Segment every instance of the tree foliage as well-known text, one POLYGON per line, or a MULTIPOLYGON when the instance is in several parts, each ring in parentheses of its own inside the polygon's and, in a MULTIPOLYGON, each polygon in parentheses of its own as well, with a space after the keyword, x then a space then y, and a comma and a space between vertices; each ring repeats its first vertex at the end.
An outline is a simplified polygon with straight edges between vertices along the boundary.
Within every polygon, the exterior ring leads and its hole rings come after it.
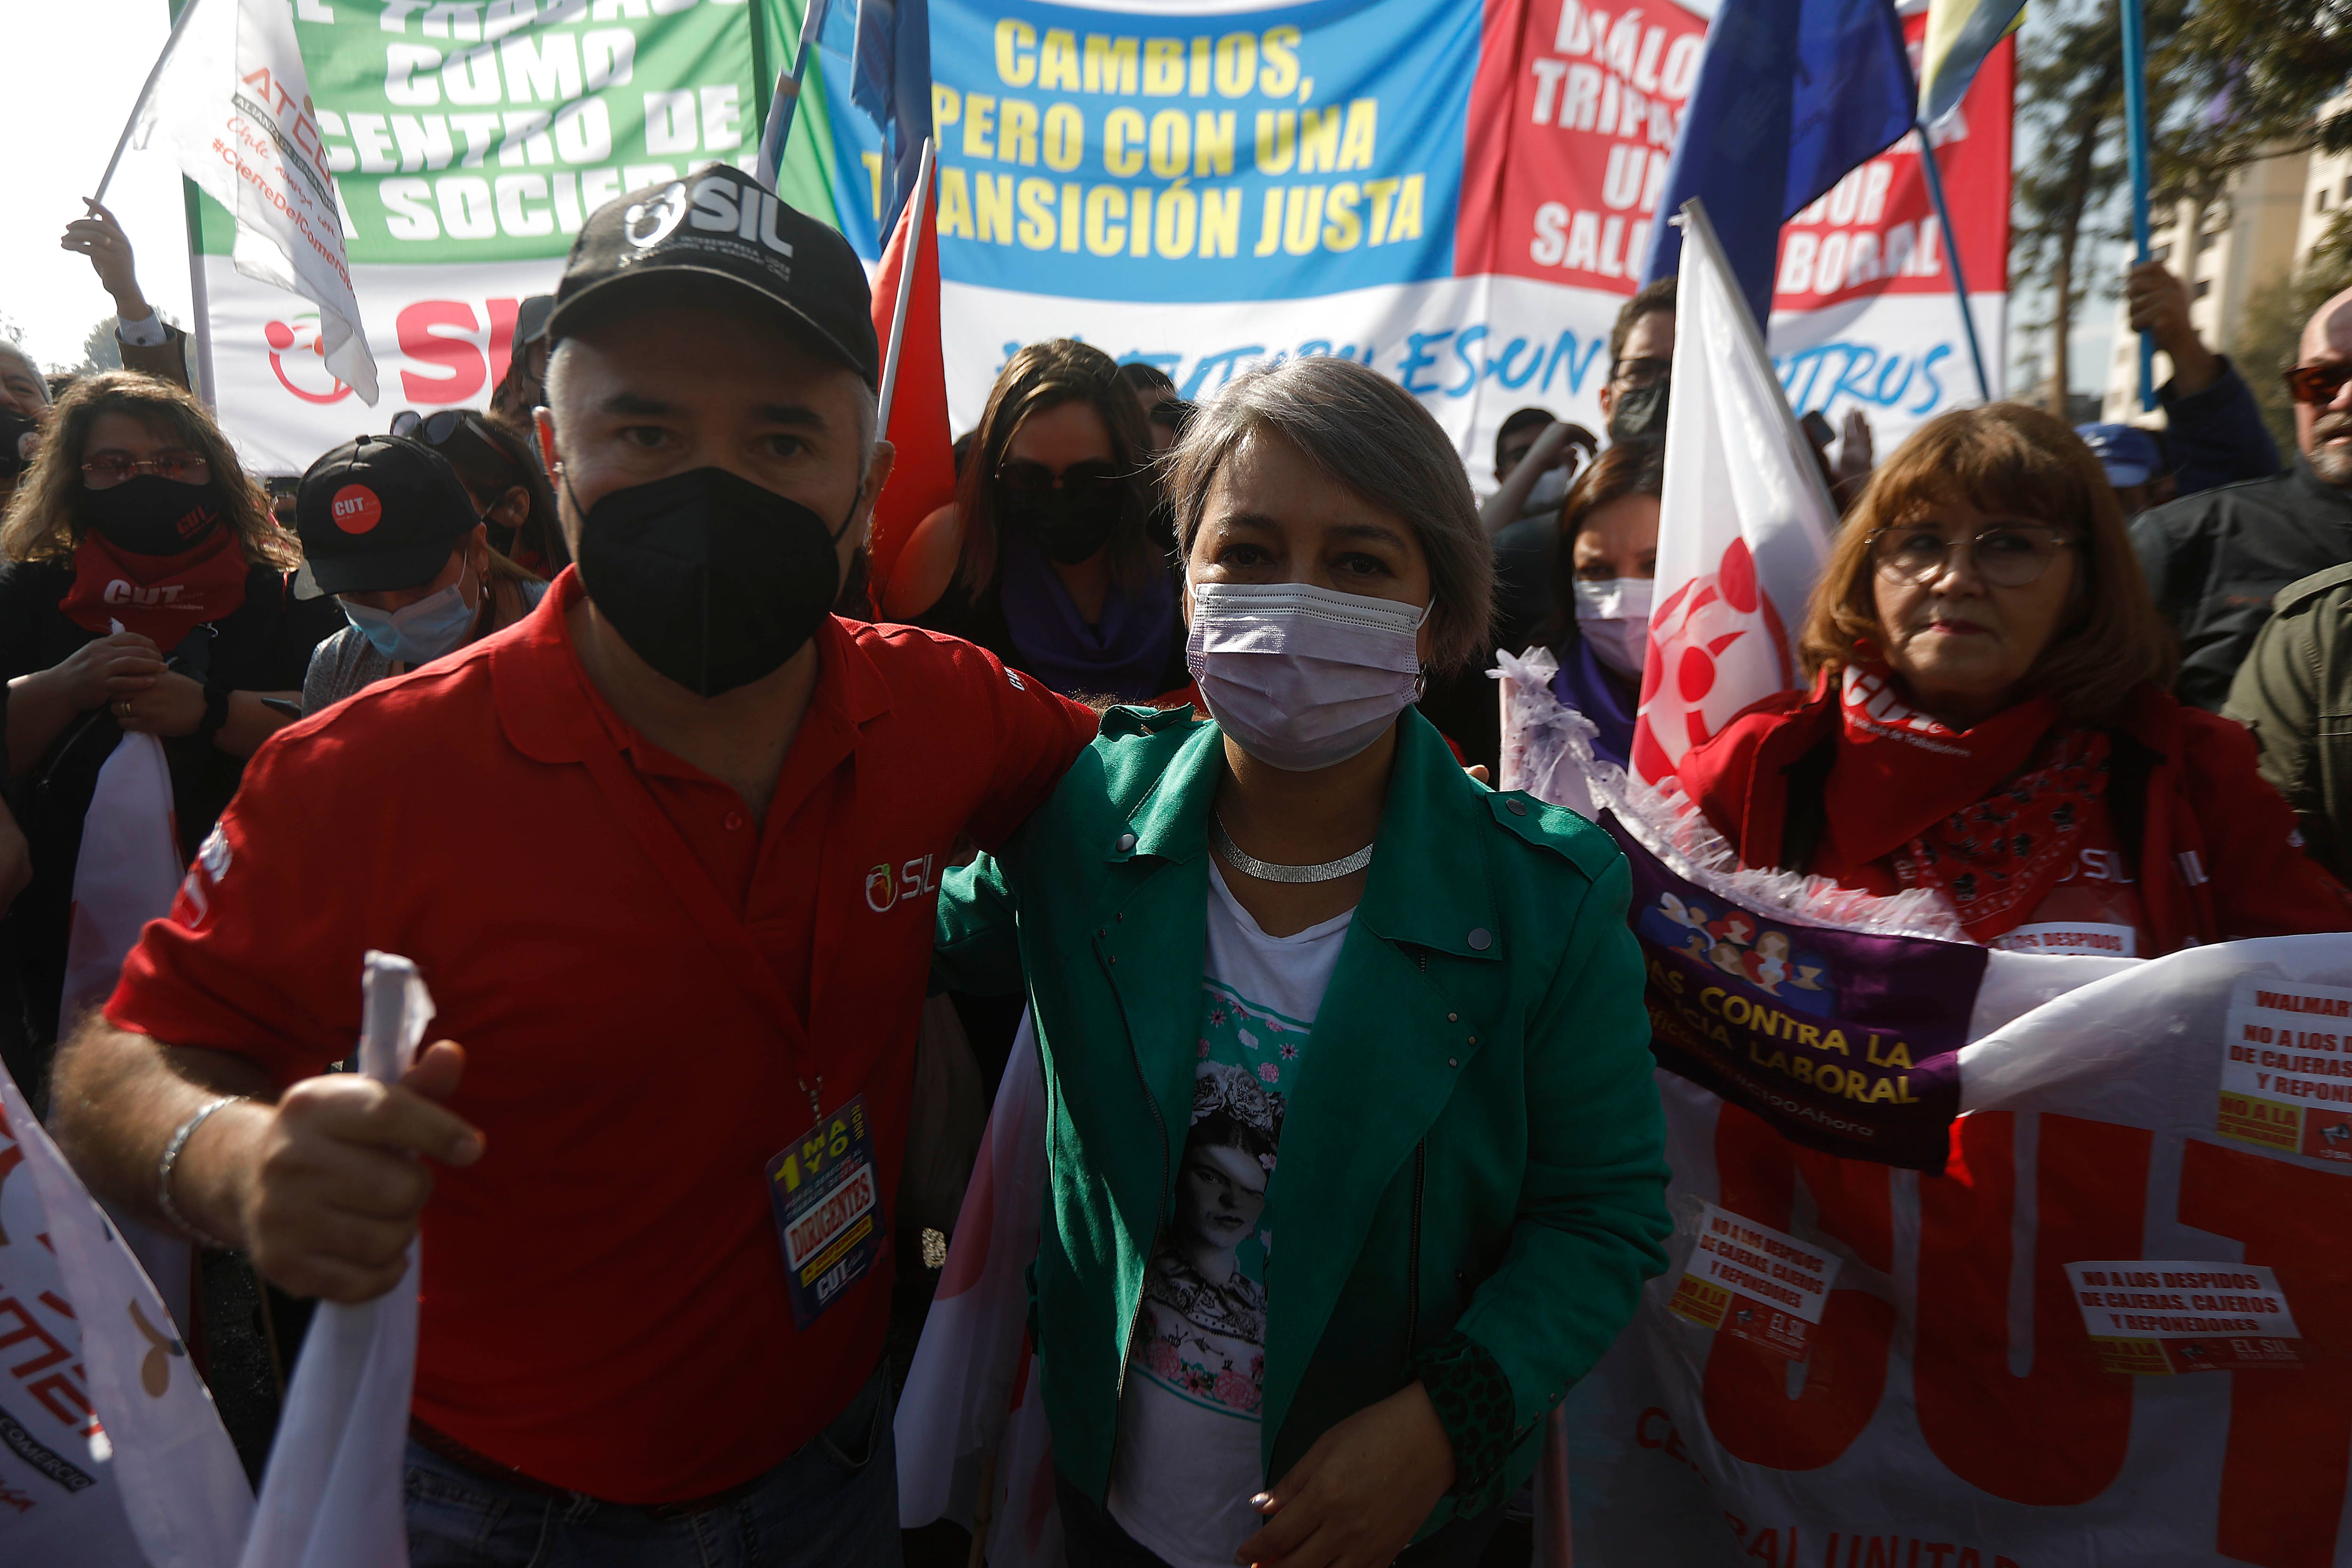
POLYGON ((117 318, 110 315, 93 325, 86 335, 83 345, 83 355, 79 363, 69 368, 77 374, 94 374, 104 371, 121 368, 122 361, 117 333, 117 318))
MULTIPOLYGON (((2352 148, 2352 110, 2328 110, 2328 100, 2352 79, 2352 0, 2143 0, 2153 203, 2189 200, 2202 209, 2222 194, 2231 172, 2257 157, 2300 150, 2352 148)), ((2021 39, 2017 109, 2041 152, 2016 173, 2012 250, 2013 284, 2046 295, 2046 306, 2026 327, 2049 331, 2053 374, 2065 376, 2065 336, 2094 283, 2107 299, 2116 293, 2116 278, 2093 278, 2081 263, 2085 250, 2128 229, 2120 0, 2055 0, 2032 7, 2021 39)))

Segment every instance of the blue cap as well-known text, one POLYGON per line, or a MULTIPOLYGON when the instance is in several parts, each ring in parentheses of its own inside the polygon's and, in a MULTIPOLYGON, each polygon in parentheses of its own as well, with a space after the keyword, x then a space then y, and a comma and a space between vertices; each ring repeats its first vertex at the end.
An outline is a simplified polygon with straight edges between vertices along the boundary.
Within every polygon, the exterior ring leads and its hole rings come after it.
POLYGON ((2086 424, 2076 427, 2076 432, 2101 462, 2111 488, 2120 489, 2145 484, 2166 469, 2162 447, 2152 433, 2127 424, 2086 424))

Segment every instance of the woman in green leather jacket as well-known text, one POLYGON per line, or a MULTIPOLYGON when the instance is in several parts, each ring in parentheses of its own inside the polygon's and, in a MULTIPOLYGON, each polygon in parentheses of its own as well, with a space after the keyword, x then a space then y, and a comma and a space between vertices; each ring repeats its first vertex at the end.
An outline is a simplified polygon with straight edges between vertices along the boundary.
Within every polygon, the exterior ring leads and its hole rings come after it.
POLYGON ((1436 422, 1394 383, 1345 358, 1305 358, 1235 378, 1172 454, 1192 669, 1210 716, 1116 709, 1050 801, 1002 851, 949 877, 940 905, 940 978, 962 990, 1010 992, 1026 979, 1048 1079, 1050 1198, 1034 1274, 1033 1326, 1074 1568, 1473 1564, 1534 1459, 1540 1420, 1629 1321, 1642 1281, 1663 1267, 1665 1164, 1622 858, 1606 837, 1574 815, 1474 782, 1412 704, 1420 674, 1484 652, 1492 570, 1464 470, 1436 422))

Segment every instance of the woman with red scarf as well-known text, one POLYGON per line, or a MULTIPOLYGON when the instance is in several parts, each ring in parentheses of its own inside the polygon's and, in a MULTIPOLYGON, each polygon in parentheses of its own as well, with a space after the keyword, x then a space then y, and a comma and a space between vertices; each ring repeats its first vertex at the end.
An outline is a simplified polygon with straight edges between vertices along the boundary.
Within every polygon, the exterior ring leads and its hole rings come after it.
POLYGON ((1811 687, 1754 705, 1682 763, 1683 786, 1748 865, 1811 872, 1877 895, 1930 887, 1951 906, 1970 940, 1998 948, 2148 957, 2224 939, 2352 929, 2352 898, 2300 849, 2291 809, 2257 774, 2252 741, 2236 723, 2182 705, 2168 693, 2175 657, 2138 571, 2119 509, 2094 455, 2054 416, 2015 403, 1948 413, 1925 425, 1875 475, 1843 530, 1810 605, 1801 647, 1811 687))
POLYGON ((180 847, 193 853, 237 786, 246 757, 291 717, 266 701, 297 698, 312 646, 342 623, 334 600, 295 601, 288 588, 299 547, 274 523, 267 498, 202 405, 184 389, 144 375, 119 371, 79 381, 52 410, 39 451, 0 525, 0 673, 5 687, 5 751, 10 797, 32 846, 33 884, 8 911, 8 942, 21 969, 28 1024, 41 1047, 55 1039, 82 822, 100 768, 126 731, 159 735, 170 765, 180 847))

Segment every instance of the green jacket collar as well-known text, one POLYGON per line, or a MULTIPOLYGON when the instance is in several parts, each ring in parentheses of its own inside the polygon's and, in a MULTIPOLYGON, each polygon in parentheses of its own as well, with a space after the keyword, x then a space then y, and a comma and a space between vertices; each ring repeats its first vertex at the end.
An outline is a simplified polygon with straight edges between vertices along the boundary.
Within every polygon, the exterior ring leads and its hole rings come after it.
MULTIPOLYGON (((1486 788, 1468 777, 1441 735, 1415 709, 1400 714, 1397 749, 1374 857, 1358 918, 1375 932, 1394 942, 1475 959, 1498 959, 1499 916, 1483 860, 1458 855, 1461 839, 1440 825, 1461 816, 1463 832, 1474 831, 1487 818, 1486 788)), ((1104 848, 1113 862, 1145 856, 1181 863, 1202 857, 1207 850, 1207 824, 1223 769, 1223 734, 1213 723, 1194 731, 1130 816, 1131 841, 1125 833, 1104 848)))

